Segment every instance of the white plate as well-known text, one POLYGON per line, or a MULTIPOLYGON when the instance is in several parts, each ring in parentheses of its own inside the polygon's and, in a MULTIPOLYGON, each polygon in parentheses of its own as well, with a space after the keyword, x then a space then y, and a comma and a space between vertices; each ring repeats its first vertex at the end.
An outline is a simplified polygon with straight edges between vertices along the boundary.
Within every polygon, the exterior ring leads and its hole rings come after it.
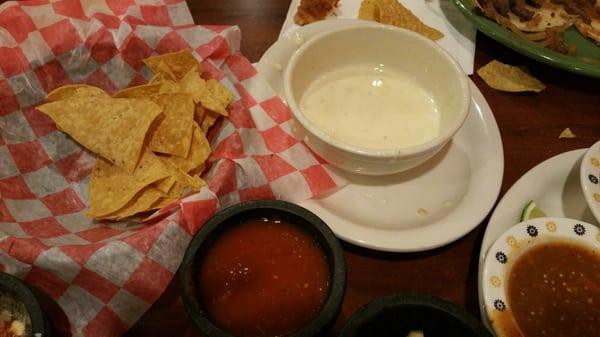
MULTIPOLYGON (((477 226, 485 217, 493 206, 500 190, 504 168, 502 145, 498 128, 490 108, 479 90, 473 83, 471 87, 473 97, 470 114, 463 127, 440 153, 424 164, 410 171, 396 175, 383 177, 370 177, 341 172, 337 172, 348 180, 349 184, 342 189, 316 199, 307 200, 300 204, 320 216, 340 238, 357 245, 377 250, 400 252, 421 251, 438 247, 460 238, 477 226)), ((300 45, 323 29, 358 23, 354 20, 331 20, 305 26, 287 34, 276 42, 264 55, 257 66, 259 72, 275 91, 281 93, 283 72, 291 56, 300 45)))
POLYGON ((593 213, 597 221, 600 221, 600 140, 593 145, 589 149, 586 153, 581 163, 580 174, 580 180, 584 196, 592 213, 593 213))
POLYGON ((585 201, 580 184, 579 170, 581 159, 586 150, 582 149, 559 154, 537 165, 520 178, 508 191, 497 205, 487 226, 482 243, 479 258, 479 301, 483 323, 488 323, 483 296, 482 286, 483 278, 483 269, 486 253, 491 245, 502 233, 515 224, 520 222, 521 213, 523 208, 530 200, 534 200, 539 207, 549 216, 576 219, 589 223, 597 225, 595 220, 585 201))
MULTIPOLYGON (((416 1, 401 1, 403 5, 422 21, 428 25, 433 27, 442 32, 444 37, 436 41, 440 46, 453 55, 468 75, 473 74, 475 50, 475 45, 476 29, 462 13, 457 8, 452 1, 444 0, 422 0, 416 1)), ((335 11, 335 15, 328 16, 327 20, 352 19, 357 19, 362 0, 339 0, 338 8, 335 11)), ((280 38, 284 37, 286 33, 299 27, 294 23, 294 19, 300 0, 292 0, 284 23, 280 32, 280 38)))

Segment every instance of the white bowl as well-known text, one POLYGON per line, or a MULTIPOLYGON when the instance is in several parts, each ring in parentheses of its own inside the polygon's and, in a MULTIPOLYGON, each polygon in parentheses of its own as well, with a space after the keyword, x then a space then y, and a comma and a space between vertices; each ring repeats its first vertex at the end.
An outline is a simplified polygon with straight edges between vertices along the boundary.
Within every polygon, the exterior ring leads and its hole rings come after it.
POLYGON ((598 222, 600 222, 600 141, 598 141, 587 150, 581 162, 580 171, 580 181, 584 196, 591 211, 598 222))
POLYGON ((295 118, 302 127, 295 130, 297 135, 303 139, 311 149, 335 166, 348 171, 370 175, 387 175, 407 170, 422 163, 437 153, 453 136, 463 124, 469 111, 470 99, 470 91, 467 77, 454 59, 434 42, 414 32, 390 26, 366 24, 362 25, 342 27, 325 31, 304 44, 294 53, 284 74, 284 90, 287 102, 295 118), (397 73, 408 76, 429 93, 437 104, 440 115, 440 128, 437 136, 424 143, 413 146, 379 150, 353 146, 332 137, 312 123, 302 112, 299 104, 302 96, 311 83, 325 73, 355 65, 368 65, 374 68, 382 64, 397 73))
POLYGON ((486 314, 497 337, 512 336, 507 331, 514 329, 515 320, 512 315, 511 304, 508 300, 508 283, 510 271, 514 262, 531 247, 548 242, 568 242, 587 247, 596 252, 600 251, 600 229, 593 225, 574 219, 551 217, 533 219, 519 223, 511 227, 498 237, 486 253, 481 283, 486 314))

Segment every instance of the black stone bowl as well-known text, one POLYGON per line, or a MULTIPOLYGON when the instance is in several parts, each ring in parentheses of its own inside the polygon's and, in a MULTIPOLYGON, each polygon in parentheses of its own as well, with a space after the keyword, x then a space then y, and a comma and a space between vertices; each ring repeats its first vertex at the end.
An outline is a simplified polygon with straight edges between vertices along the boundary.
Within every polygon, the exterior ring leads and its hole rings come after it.
POLYGON ((30 324, 27 324, 25 333, 35 337, 37 333, 44 337, 50 336, 50 326, 46 316, 37 298, 29 287, 17 278, 7 273, 0 272, 0 292, 3 298, 0 310, 8 310, 14 318, 24 321, 28 315, 30 324))
POLYGON ((382 337, 405 337, 412 331, 422 331, 425 337, 493 337, 490 333, 482 324, 463 309, 452 303, 430 295, 414 294, 397 294, 391 296, 377 299, 360 308, 354 313, 346 324, 339 336, 344 337, 369 337, 373 336, 382 337))
POLYGON ((309 211, 297 205, 282 201, 253 201, 237 204, 217 213, 202 227, 192 240, 185 254, 179 273, 180 292, 185 309, 194 323, 206 336, 217 337, 231 337, 233 336, 214 324, 213 324, 203 308, 196 288, 197 262, 202 260, 208 249, 223 232, 235 225, 251 219, 276 217, 289 223, 297 226, 313 237, 319 245, 327 260, 329 267, 329 291, 325 301, 318 315, 306 325, 298 330, 287 335, 291 337, 306 337, 318 335, 328 327, 337 314, 345 292, 346 280, 346 266, 341 245, 329 227, 319 218, 309 211))

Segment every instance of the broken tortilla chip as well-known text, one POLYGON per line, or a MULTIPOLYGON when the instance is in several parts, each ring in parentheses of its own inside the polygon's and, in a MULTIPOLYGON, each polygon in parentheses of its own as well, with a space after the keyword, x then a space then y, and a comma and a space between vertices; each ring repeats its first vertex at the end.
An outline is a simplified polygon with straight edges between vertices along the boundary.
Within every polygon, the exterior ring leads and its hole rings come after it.
POLYGON ((512 92, 525 92, 527 91, 540 92, 545 89, 545 85, 521 68, 501 63, 501 62, 494 60, 477 70, 477 74, 491 87, 497 90, 512 92))
POLYGON ((103 90, 99 88, 92 86, 84 84, 75 84, 73 85, 68 85, 60 87, 50 92, 47 96, 47 100, 52 102, 67 99, 77 95, 80 96, 90 96, 109 97, 109 95, 103 90))
POLYGON ((211 110, 206 109, 205 112, 204 117, 201 124, 201 128, 204 133, 208 133, 208 131, 214 124, 218 119, 221 115, 211 110))
POLYGON ((166 194, 170 191, 174 184, 176 180, 174 176, 173 177, 172 175, 168 177, 155 183, 155 188, 166 194))
POLYGON ((146 150, 143 154, 141 159, 134 172, 131 174, 117 165, 112 164, 103 158, 98 158, 93 169, 89 185, 89 190, 90 206, 87 214, 91 217, 100 218, 117 211, 123 207, 141 190, 145 187, 170 175, 169 171, 161 161, 150 151, 146 150))
POLYGON ((179 168, 186 173, 191 171, 196 168, 207 160, 211 153, 210 145, 204 134, 199 127, 194 122, 194 127, 192 141, 188 155, 186 158, 174 156, 165 157, 161 156, 160 158, 179 168))
POLYGON ((177 52, 169 53, 151 57, 144 59, 144 63, 156 74, 161 73, 167 75, 166 77, 174 80, 181 80, 188 71, 194 69, 199 73, 203 73, 203 69, 201 65, 189 50, 183 50, 177 52))
POLYGON ((159 94, 162 84, 160 83, 153 83, 151 84, 141 85, 139 86, 131 87, 121 90, 117 92, 112 96, 115 98, 150 98, 155 95, 159 94))
POLYGON ((195 107, 191 97, 188 94, 178 93, 176 94, 165 94, 157 96, 156 102, 162 107, 165 118, 160 121, 151 137, 148 145, 151 150, 156 152, 170 154, 185 158, 188 154, 192 139, 194 116, 195 107))
POLYGON ((129 172, 134 172, 140 156, 146 135, 152 123, 161 113, 161 107, 149 100, 141 99, 116 99, 96 96, 88 97, 77 95, 68 99, 41 105, 38 109, 52 118, 59 128, 88 149, 129 172))
POLYGON ((100 217, 100 219, 111 220, 120 220, 127 217, 134 215, 141 212, 145 212, 154 209, 153 204, 157 203, 158 200, 166 194, 156 188, 151 186, 148 186, 143 189, 130 201, 122 208, 115 212, 104 216, 100 217))
POLYGON ((374 21, 395 26, 413 31, 422 35, 432 40, 437 40, 445 36, 440 31, 425 24, 408 9, 396 0, 363 0, 359 10, 359 19, 374 21))
POLYGON ((561 133, 558 138, 561 139, 566 138, 570 139, 571 138, 576 138, 576 136, 572 131, 571 129, 567 127, 561 133))

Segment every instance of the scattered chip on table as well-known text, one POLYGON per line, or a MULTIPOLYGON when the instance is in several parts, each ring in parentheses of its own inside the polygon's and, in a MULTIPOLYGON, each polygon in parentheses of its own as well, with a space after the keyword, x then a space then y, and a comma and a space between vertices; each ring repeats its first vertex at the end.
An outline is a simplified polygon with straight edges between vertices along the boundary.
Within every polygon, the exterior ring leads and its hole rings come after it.
POLYGON ((561 133, 558 138, 560 139, 567 138, 576 138, 576 136, 572 131, 571 129, 567 127, 561 133))
POLYGON ((226 108, 234 97, 219 81, 202 79, 201 75, 203 68, 190 51, 181 51, 147 58, 144 62, 154 72, 154 76, 148 84, 127 88, 119 91, 112 97, 100 88, 82 84, 68 85, 52 91, 48 96, 48 102, 37 108, 52 118, 59 128, 98 156, 88 185, 89 203, 87 215, 100 220, 121 220, 136 214, 163 207, 179 200, 187 193, 199 191, 207 183, 200 178, 211 153, 210 144, 206 138, 206 133, 219 117, 228 115, 226 108))
POLYGON ((374 21, 395 26, 416 32, 432 40, 437 40, 443 38, 445 35, 438 30, 425 24, 408 9, 401 4, 398 0, 363 0, 359 10, 359 19, 374 21))
POLYGON ((540 92, 545 89, 545 85, 522 68, 502 63, 496 60, 494 60, 477 70, 477 74, 491 87, 497 90, 512 92, 525 92, 527 91, 540 92))

